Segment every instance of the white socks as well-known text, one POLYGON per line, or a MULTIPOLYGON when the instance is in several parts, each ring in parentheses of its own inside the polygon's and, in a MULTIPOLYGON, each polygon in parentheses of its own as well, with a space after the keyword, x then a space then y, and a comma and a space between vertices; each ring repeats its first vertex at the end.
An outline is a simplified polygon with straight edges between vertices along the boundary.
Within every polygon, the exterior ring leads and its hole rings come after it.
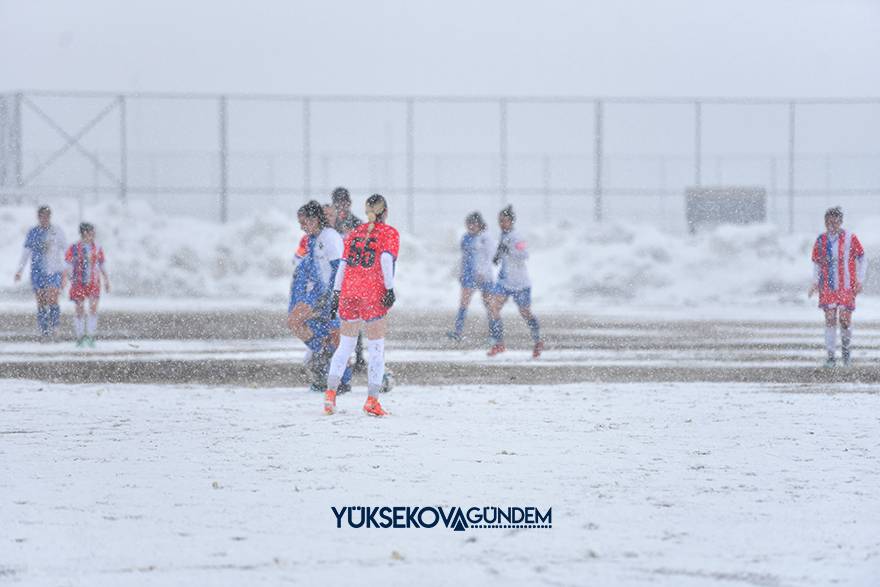
POLYGON ((841 346, 843 352, 848 352, 850 346, 852 331, 851 325, 849 328, 845 328, 841 327, 840 333, 841 337, 841 346))
POLYGON ((85 333, 85 324, 86 320, 85 316, 74 316, 74 325, 75 335, 77 340, 81 339, 85 333))
POLYGON ((368 395, 372 397, 377 397, 383 383, 385 362, 384 357, 384 339, 367 340, 367 348, 369 356, 368 365, 368 395))
POLYGON ((327 381, 328 389, 336 390, 340 383, 349 359, 357 343, 357 337, 341 335, 339 344, 332 357, 330 364, 327 381))
POLYGON ((86 332, 88 336, 94 336, 96 332, 98 320, 97 314, 90 314, 86 316, 86 332))
POLYGON ((826 325, 825 332, 825 339, 826 349, 829 355, 833 355, 836 350, 836 345, 837 331, 836 326, 832 327, 826 325))

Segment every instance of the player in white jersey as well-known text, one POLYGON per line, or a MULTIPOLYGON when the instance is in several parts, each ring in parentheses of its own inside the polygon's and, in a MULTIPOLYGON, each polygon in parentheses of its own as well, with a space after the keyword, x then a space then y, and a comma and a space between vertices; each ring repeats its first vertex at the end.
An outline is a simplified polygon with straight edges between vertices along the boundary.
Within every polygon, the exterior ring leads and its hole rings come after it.
POLYGON ((493 356, 505 351, 503 328, 500 312, 509 297, 512 297, 529 328, 534 342, 533 357, 538 358, 542 353, 544 345, 540 335, 540 325, 531 311, 531 284, 526 266, 528 255, 526 242, 514 228, 515 216, 512 206, 508 206, 499 213, 499 225, 501 229, 501 236, 493 262, 501 265, 497 283, 493 286, 489 304, 490 318, 490 333, 493 344, 487 354, 493 356))
POLYGON ((37 323, 43 339, 47 339, 54 335, 60 320, 60 307, 58 303, 59 292, 66 287, 66 281, 64 256, 67 244, 63 231, 51 222, 51 209, 45 205, 39 208, 37 214, 39 223, 27 233, 18 269, 14 277, 15 282, 21 281, 22 273, 29 259, 31 263, 31 282, 37 305, 37 323))
POLYGON ((493 265, 492 261, 495 245, 488 233, 486 224, 479 212, 473 212, 467 216, 465 225, 468 232, 462 237, 461 244, 462 257, 459 280, 461 285, 460 305, 457 314, 453 331, 448 332, 446 336, 455 341, 461 341, 467 311, 474 292, 480 289, 484 304, 488 311, 493 280, 493 265))
POLYGON ((850 365, 850 345, 852 332, 851 323, 852 313, 855 309, 857 296, 861 293, 866 276, 867 264, 863 248, 857 236, 852 233, 842 229, 843 215, 840 206, 826 210, 825 217, 826 232, 818 236, 813 248, 812 255, 814 278, 809 294, 819 293, 819 307, 825 312, 825 339, 828 356, 825 367, 836 367, 835 359, 838 313, 840 326, 842 359, 844 366, 850 365))
POLYGON ((312 355, 309 365, 313 375, 313 383, 320 381, 323 390, 324 373, 336 344, 331 335, 338 327, 331 318, 329 304, 333 284, 342 253, 342 240, 338 232, 329 226, 322 207, 317 201, 310 201, 298 210, 298 217, 302 230, 307 234, 297 254, 297 259, 291 290, 288 319, 288 325, 294 335, 303 340, 312 355))

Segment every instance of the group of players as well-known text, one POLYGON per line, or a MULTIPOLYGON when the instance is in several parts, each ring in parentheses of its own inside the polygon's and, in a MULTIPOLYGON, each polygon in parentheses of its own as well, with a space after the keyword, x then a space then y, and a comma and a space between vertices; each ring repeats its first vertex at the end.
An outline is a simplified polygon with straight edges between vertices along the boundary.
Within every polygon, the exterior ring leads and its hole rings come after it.
POLYGON ((288 324, 292 332, 305 343, 312 389, 324 390, 324 412, 329 415, 335 414, 337 394, 350 390, 351 371, 349 360, 362 335, 366 337, 368 396, 362 410, 370 416, 386 416, 377 395, 389 388, 384 359, 384 340, 387 329, 386 315, 395 302, 394 284, 395 268, 399 250, 399 232, 387 223, 388 205, 383 195, 374 194, 365 201, 366 224, 351 214, 351 199, 348 191, 341 187, 333 191, 331 204, 322 205, 313 199, 298 209, 298 220, 304 233, 296 254, 288 311, 288 324))
MULTIPOLYGON (((332 203, 323 205, 312 199, 298 210, 298 221, 304 234, 296 251, 287 320, 292 333, 304 342, 308 350, 306 362, 313 390, 324 392, 324 412, 335 414, 337 395, 349 390, 353 370, 366 367, 369 392, 363 411, 372 416, 386 416, 377 395, 391 386, 384 362, 384 341, 387 329, 386 315, 395 302, 394 279, 399 247, 399 232, 387 223, 388 206, 384 196, 375 193, 365 201, 366 224, 351 213, 351 196, 342 186, 332 192, 332 203), (362 358, 362 334, 367 340, 368 361, 362 358), (354 367, 348 364, 353 351, 357 353, 354 367)), ((95 241, 95 227, 88 223, 79 224, 80 240, 67 248, 63 231, 51 223, 51 208, 42 205, 37 212, 38 224, 27 233, 15 281, 19 281, 26 264, 31 260, 31 283, 37 303, 37 323, 42 339, 52 339, 59 325, 59 294, 70 280, 70 299, 76 304, 75 329, 77 346, 94 346, 101 286, 110 291, 103 250, 95 241)), ((530 330, 534 342, 533 357, 538 358, 544 349, 539 323, 531 311, 531 285, 525 263, 528 257, 526 242, 515 229, 516 216, 511 205, 498 213, 500 237, 496 246, 479 211, 469 214, 465 220, 466 232, 461 241, 460 306, 449 339, 461 342, 468 308, 475 291, 479 290, 488 313, 489 357, 506 351, 500 311, 511 297, 530 330)), ((819 306, 825 314, 826 367, 836 367, 837 332, 839 323, 842 365, 851 364, 852 314, 865 280, 867 265, 864 250, 856 235, 843 229, 843 211, 837 206, 826 211, 824 218, 826 231, 818 236, 811 253, 815 276, 808 295, 819 294, 819 306)))
POLYGON ((67 248, 64 232, 50 221, 52 213, 49 206, 40 206, 37 213, 38 224, 27 232, 18 268, 14 277, 16 282, 20 281, 27 262, 31 261, 31 283, 37 305, 37 322, 42 341, 50 340, 55 336, 60 320, 59 296, 70 281, 69 297, 75 304, 74 326, 77 346, 94 346, 98 320, 98 304, 100 297, 102 280, 106 291, 110 292, 110 282, 105 267, 105 258, 103 250, 95 241, 95 226, 85 222, 79 225, 80 240, 67 248), (85 310, 88 301, 88 314, 85 310))

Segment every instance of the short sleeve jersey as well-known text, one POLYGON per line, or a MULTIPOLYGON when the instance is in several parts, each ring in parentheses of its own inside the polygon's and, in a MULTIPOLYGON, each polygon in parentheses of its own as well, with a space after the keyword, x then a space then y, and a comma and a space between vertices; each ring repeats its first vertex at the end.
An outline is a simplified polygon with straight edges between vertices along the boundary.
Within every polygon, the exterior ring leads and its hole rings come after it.
POLYGON ((385 289, 380 259, 382 253, 389 252, 396 264, 399 248, 399 233, 395 228, 383 223, 376 223, 372 232, 368 232, 369 224, 363 224, 355 228, 345 237, 343 249, 343 258, 346 265, 340 295, 344 297, 374 297, 384 293, 385 289))
POLYGON ((66 262, 71 266, 71 284, 86 287, 96 287, 100 285, 99 269, 103 267, 105 260, 103 249, 97 245, 79 242, 72 245, 67 251, 65 257, 66 262))

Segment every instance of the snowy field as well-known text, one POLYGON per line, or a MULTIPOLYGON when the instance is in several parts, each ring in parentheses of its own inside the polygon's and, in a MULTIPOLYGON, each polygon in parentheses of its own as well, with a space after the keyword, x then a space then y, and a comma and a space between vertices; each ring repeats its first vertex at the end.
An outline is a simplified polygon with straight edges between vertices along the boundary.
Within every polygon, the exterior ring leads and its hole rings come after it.
POLYGON ((27 585, 242 585, 246 584, 503 585, 876 585, 880 572, 879 386, 841 384, 813 386, 695 383, 507 386, 400 387, 382 399, 393 416, 378 421, 360 414, 361 393, 340 397, 341 413, 331 419, 320 414, 320 397, 303 391, 193 386, 61 385, 22 380, 1 380, 0 455, 4 473, 0 480, 0 582, 27 585), (332 505, 523 506, 552 507, 552 529, 336 529, 332 505))

